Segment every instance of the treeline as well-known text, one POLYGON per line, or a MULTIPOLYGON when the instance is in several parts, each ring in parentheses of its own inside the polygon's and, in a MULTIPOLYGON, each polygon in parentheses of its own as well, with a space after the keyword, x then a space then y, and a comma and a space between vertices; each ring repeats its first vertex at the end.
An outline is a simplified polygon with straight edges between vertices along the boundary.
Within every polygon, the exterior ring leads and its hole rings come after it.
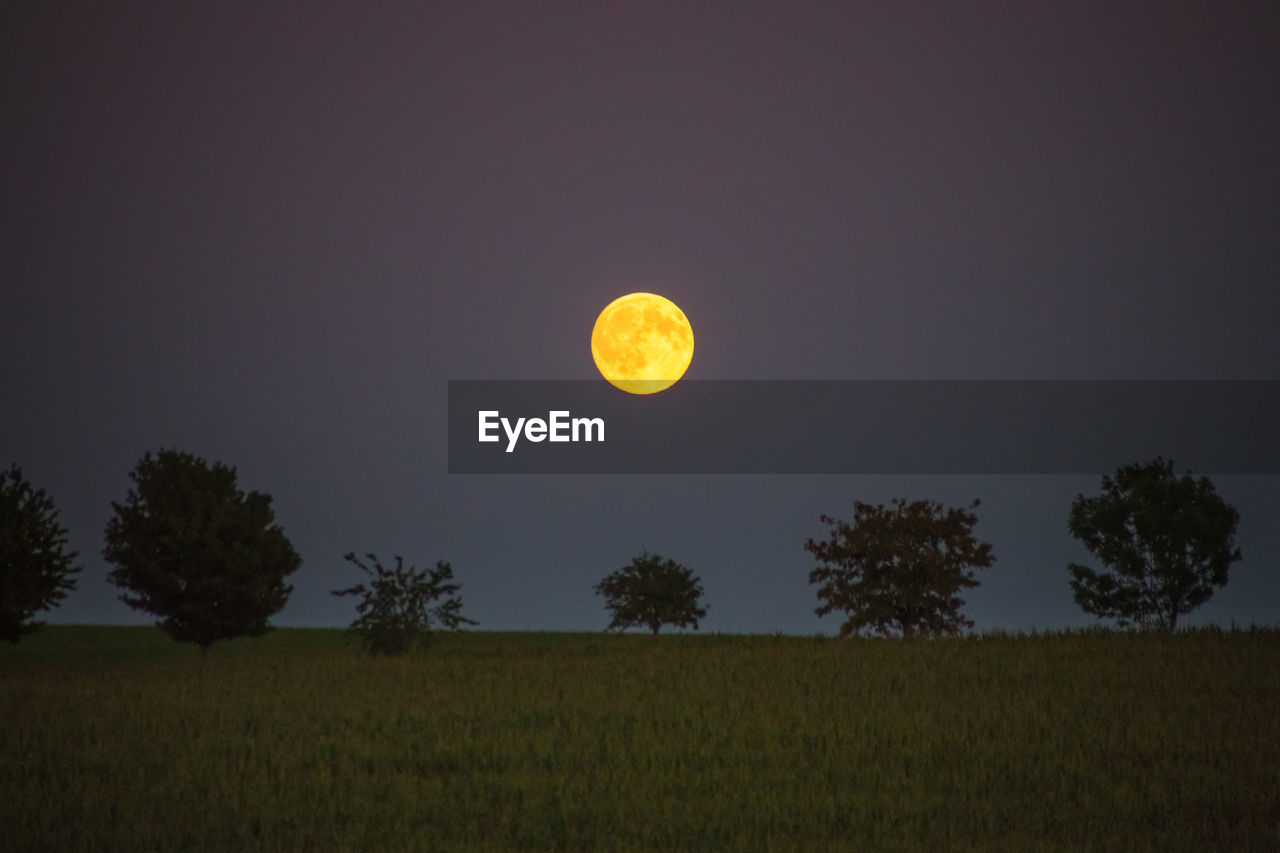
MULTIPOLYGON (((270 495, 238 488, 235 468, 165 448, 144 456, 129 474, 131 485, 123 503, 113 502, 102 555, 114 567, 108 576, 128 606, 155 616, 159 627, 176 640, 192 642, 205 651, 218 640, 264 634, 293 591, 286 581, 303 563, 275 518, 270 495)), ((1200 606, 1227 583, 1229 566, 1242 557, 1234 541, 1240 514, 1217 494, 1208 477, 1176 476, 1172 460, 1127 465, 1102 478, 1101 493, 1072 501, 1066 527, 1098 561, 1100 568, 1070 563, 1067 577, 1077 604, 1086 612, 1126 627, 1176 629, 1179 617, 1200 606)), ((852 521, 819 516, 830 529, 825 539, 808 539, 803 546, 818 564, 808 573, 819 602, 817 615, 843 614, 840 635, 956 636, 974 626, 963 614, 962 591, 978 587, 977 572, 994 564, 993 546, 974 537, 979 500, 965 507, 945 507, 934 501, 895 499, 887 505, 854 502, 852 521)), ((0 638, 15 642, 40 626, 34 615, 57 606, 75 588, 76 560, 52 498, 29 482, 16 464, 0 474, 0 638)), ((364 581, 331 594, 356 597, 357 616, 350 628, 371 654, 397 654, 429 641, 431 631, 479 624, 463 616, 460 588, 447 561, 421 571, 396 556, 394 569, 384 566, 374 554, 344 557, 366 576, 364 581)), ((608 629, 644 628, 656 635, 663 625, 696 628, 707 613, 701 581, 689 568, 669 558, 645 551, 593 587, 612 617, 608 629)))

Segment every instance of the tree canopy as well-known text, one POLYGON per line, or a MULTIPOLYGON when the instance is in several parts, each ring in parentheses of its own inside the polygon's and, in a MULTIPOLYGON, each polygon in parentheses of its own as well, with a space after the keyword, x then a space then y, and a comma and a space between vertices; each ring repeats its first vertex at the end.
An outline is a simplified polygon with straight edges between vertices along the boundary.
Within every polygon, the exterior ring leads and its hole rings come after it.
POLYGON ((235 637, 260 635, 269 630, 268 620, 284 606, 292 589, 283 579, 301 566, 301 559, 275 519, 271 496, 255 491, 246 494, 237 487, 236 469, 173 450, 161 450, 157 455, 147 453, 130 474, 132 485, 124 504, 112 503, 114 514, 107 523, 104 558, 115 566, 108 579, 126 592, 119 598, 131 607, 159 617, 158 625, 176 640, 193 642, 206 651, 214 642, 235 637))
POLYGON ((330 592, 334 596, 360 595, 356 608, 359 615, 349 628, 361 639, 366 651, 373 655, 393 655, 405 653, 413 646, 428 644, 433 626, 456 630, 463 624, 479 624, 461 615, 462 600, 457 594, 461 587, 452 581, 452 568, 449 562, 438 561, 432 570, 423 570, 405 566, 401 557, 395 556, 395 569, 385 568, 374 554, 365 554, 371 565, 364 563, 352 552, 343 557, 369 576, 369 582, 330 592), (443 598, 442 603, 433 606, 433 602, 443 598))
POLYGON ((1069 564, 1070 583, 1076 602, 1087 612, 1103 618, 1115 618, 1120 625, 1158 626, 1170 630, 1176 629, 1178 618, 1209 600, 1215 588, 1227 585, 1229 564, 1242 558, 1233 538, 1240 515, 1220 497, 1207 477, 1175 476, 1173 462, 1158 457, 1150 463, 1125 465, 1102 479, 1102 494, 1090 498, 1079 494, 1071 506, 1067 528, 1108 570, 1101 571, 1076 563, 1069 564))
POLYGON ((646 627, 656 636, 663 624, 698 629, 699 619, 705 618, 708 608, 698 605, 703 593, 699 578, 693 575, 689 568, 669 559, 645 550, 628 565, 608 575, 594 587, 595 594, 605 597, 605 606, 613 615, 607 630, 641 626, 646 627))
POLYGON ((960 614, 965 601, 956 594, 962 589, 978 586, 974 569, 990 567, 995 561, 990 543, 979 542, 971 532, 978 519, 972 511, 981 504, 976 499, 969 508, 944 508, 934 501, 895 499, 887 506, 855 502, 853 524, 822 515, 820 520, 832 527, 827 541, 806 540, 805 548, 822 564, 810 572, 809 582, 818 585, 817 595, 822 603, 815 611, 820 617, 839 610, 847 615, 839 631, 843 637, 866 631, 883 635, 954 635, 974 625, 960 614))
POLYGON ((58 523, 58 512, 51 498, 41 489, 37 489, 26 479, 17 465, 13 464, 9 469, 0 473, 0 638, 15 643, 24 635, 38 629, 42 623, 33 621, 34 615, 59 603, 75 586, 73 575, 82 569, 71 565, 78 553, 67 549, 67 531, 58 523))

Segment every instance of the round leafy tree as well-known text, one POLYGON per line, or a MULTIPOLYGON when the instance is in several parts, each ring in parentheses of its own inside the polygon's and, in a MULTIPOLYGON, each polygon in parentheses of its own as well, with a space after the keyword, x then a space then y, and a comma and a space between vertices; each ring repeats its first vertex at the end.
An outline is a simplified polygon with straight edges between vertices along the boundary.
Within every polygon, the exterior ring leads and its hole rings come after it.
POLYGON ((373 655, 397 655, 408 651, 414 644, 427 645, 433 624, 455 631, 464 623, 474 625, 479 623, 461 616, 462 599, 455 595, 462 587, 452 581, 452 568, 448 562, 438 561, 434 569, 424 570, 404 566, 402 558, 397 555, 395 569, 385 568, 374 554, 365 555, 372 565, 361 562, 353 552, 343 557, 369 576, 369 582, 330 592, 336 596, 356 595, 362 597, 356 607, 359 615, 349 628, 362 640, 366 651, 373 655), (434 601, 445 598, 442 603, 432 606, 434 601))
POLYGON ((990 567, 995 561, 990 543, 979 542, 971 532, 978 519, 972 511, 981 503, 975 500, 969 508, 944 508, 934 501, 894 499, 888 507, 855 502, 853 524, 821 515, 821 520, 832 527, 828 541, 807 540, 805 547, 822 565, 810 572, 810 584, 818 584, 818 598, 824 603, 814 611, 820 616, 839 610, 848 616, 839 631, 843 637, 866 631, 883 635, 954 635, 974 625, 959 612, 965 601, 956 595, 961 589, 979 586, 973 570, 990 567))
POLYGON ((147 454, 129 475, 133 484, 124 504, 113 503, 114 515, 106 526, 105 559, 116 567, 107 577, 126 592, 119 597, 129 606, 159 617, 158 626, 176 640, 193 642, 206 651, 216 641, 243 636, 258 636, 269 630, 268 619, 283 608, 292 589, 283 579, 301 566, 301 559, 275 519, 269 495, 254 491, 246 494, 237 487, 236 469, 173 450, 161 450, 157 455, 147 454))
POLYGON ((612 611, 612 619, 607 630, 639 626, 648 627, 655 636, 663 624, 698 629, 698 620, 706 617, 707 609, 698 605, 703 593, 699 578, 693 575, 690 569, 670 559, 644 551, 627 566, 607 576, 594 587, 595 594, 604 596, 606 609, 612 611))
POLYGON ((33 615, 58 604, 75 585, 72 575, 81 569, 71 566, 77 552, 66 550, 67 532, 57 521, 58 513, 52 500, 44 491, 33 487, 15 463, 6 471, 0 473, 0 638, 15 643, 25 634, 35 631, 42 623, 32 621, 33 615))
POLYGON ((1175 630, 1178 617, 1205 603, 1216 588, 1227 585, 1229 564, 1242 558, 1233 540, 1240 514, 1222 499, 1207 478, 1175 477, 1173 462, 1159 458, 1145 465, 1131 464, 1102 479, 1103 494, 1088 498, 1078 494, 1071 507, 1068 528, 1109 571, 1100 572, 1081 564, 1069 563, 1070 583, 1076 601, 1085 611, 1100 617, 1116 619, 1122 627, 1134 624, 1175 630))

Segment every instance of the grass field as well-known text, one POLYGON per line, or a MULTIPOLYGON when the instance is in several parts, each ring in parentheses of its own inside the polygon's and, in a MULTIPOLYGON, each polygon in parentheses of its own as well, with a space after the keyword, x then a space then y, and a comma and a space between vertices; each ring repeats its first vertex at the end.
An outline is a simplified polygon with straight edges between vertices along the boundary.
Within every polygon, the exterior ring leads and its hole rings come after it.
POLYGON ((745 636, 466 633, 441 637, 431 649, 398 660, 362 658, 340 631, 287 629, 214 647, 207 658, 149 628, 52 627, 0 652, 0 846, 7 850, 927 850, 1280 850, 1280 631, 1192 632, 1170 636, 1103 633, 901 641, 745 636))

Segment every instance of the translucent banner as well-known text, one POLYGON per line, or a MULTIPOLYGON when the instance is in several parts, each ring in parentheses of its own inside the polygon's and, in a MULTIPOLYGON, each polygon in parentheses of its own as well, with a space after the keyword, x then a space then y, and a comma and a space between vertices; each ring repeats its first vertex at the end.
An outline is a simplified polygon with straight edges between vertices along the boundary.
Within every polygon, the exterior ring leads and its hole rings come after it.
POLYGON ((1280 474, 1280 381, 786 381, 684 380, 655 395, 630 395, 602 381, 493 381, 453 380, 448 383, 448 469, 451 474, 1095 474, 1162 456, 1198 474, 1280 474))

